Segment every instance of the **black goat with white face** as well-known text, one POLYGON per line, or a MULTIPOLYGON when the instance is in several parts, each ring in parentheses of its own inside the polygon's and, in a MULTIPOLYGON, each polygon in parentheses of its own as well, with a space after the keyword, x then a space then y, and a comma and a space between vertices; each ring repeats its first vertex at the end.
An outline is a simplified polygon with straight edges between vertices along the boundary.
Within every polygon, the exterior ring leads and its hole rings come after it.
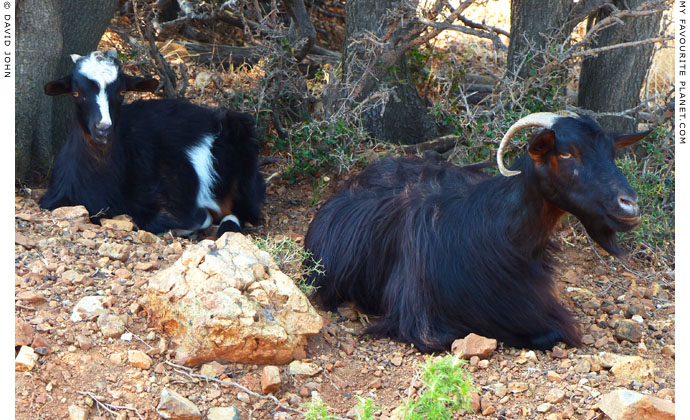
POLYGON ((366 332, 412 343, 424 352, 448 350, 453 340, 472 332, 497 339, 510 346, 548 349, 561 340, 572 346, 580 345, 580 335, 572 316, 555 297, 552 254, 555 248, 548 238, 558 221, 567 211, 574 214, 583 224, 593 239, 614 255, 622 254, 614 233, 633 229, 640 221, 636 195, 614 163, 614 152, 643 138, 647 133, 618 136, 607 134, 592 119, 541 113, 522 118, 507 133, 499 150, 499 167, 506 176, 490 177, 472 169, 414 158, 383 159, 368 166, 317 212, 305 238, 305 248, 324 266, 325 272, 312 274, 310 280, 327 309, 334 309, 344 301, 353 301, 367 313, 380 314, 383 318, 366 332), (546 128, 530 139, 527 154, 517 159, 510 172, 503 167, 502 158, 504 145, 517 131, 529 125, 546 128))
POLYGON ((65 94, 73 96, 75 115, 70 133, 54 164, 48 190, 41 200, 41 207, 49 209, 69 205, 84 205, 92 216, 92 220, 123 214, 129 214, 141 229, 156 233, 172 230, 184 235, 208 227, 213 222, 220 223, 218 235, 226 231, 240 231, 245 222, 259 223, 266 185, 258 169, 258 142, 252 116, 223 109, 210 109, 179 100, 146 100, 123 105, 124 93, 128 91, 154 91, 158 84, 157 80, 133 77, 124 73, 114 50, 107 53, 95 52, 83 57, 72 55, 76 67, 70 76, 45 84, 45 93, 51 96, 65 94))

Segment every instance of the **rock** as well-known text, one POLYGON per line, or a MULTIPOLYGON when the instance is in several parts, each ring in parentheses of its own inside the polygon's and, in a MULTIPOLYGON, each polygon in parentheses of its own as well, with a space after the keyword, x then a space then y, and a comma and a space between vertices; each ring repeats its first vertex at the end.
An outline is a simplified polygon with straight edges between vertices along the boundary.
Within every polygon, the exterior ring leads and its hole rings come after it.
POLYGON ((281 385, 281 380, 280 371, 278 367, 274 366, 265 366, 262 371, 261 382, 262 392, 266 394, 275 392, 279 390, 281 385))
POLYGON ((452 345, 452 353, 457 355, 462 358, 468 359, 475 355, 479 357, 480 359, 488 357, 497 347, 497 340, 483 337, 473 333, 471 333, 462 339, 455 340, 452 345))
POLYGON ((498 382, 500 383, 495 383, 492 387, 494 393, 498 398, 502 398, 507 394, 508 390, 506 386, 502 383, 498 382))
POLYGON ((15 346, 27 346, 31 344, 33 339, 33 330, 30 324, 16 318, 15 323, 15 346))
POLYGON ((87 420, 88 416, 88 412, 86 408, 73 405, 68 406, 69 419, 72 420, 87 420))
POLYGON ((562 390, 557 388, 554 388, 550 389, 545 398, 546 402, 548 402, 552 404, 557 404, 561 402, 565 397, 565 392, 562 390))
POLYGON ((239 414, 239 410, 234 407, 213 407, 208 410, 206 420, 240 420, 239 414))
POLYGON ((586 359, 581 359, 576 365, 574 368, 577 373, 585 374, 590 372, 591 366, 591 361, 585 358, 586 359))
POLYGON ((317 334, 323 325, 323 320, 291 279, 281 272, 267 253, 258 249, 250 239, 240 233, 227 233, 216 241, 204 240, 186 250, 172 266, 158 273, 149 281, 148 308, 165 333, 179 340, 174 362, 190 366, 201 364, 209 360, 258 364, 283 364, 293 360, 293 355, 303 352, 307 337, 317 334), (262 265, 269 279, 259 280, 255 279, 253 265, 262 265))
POLYGON ((237 400, 238 400, 241 402, 248 404, 251 402, 250 398, 248 394, 244 392, 238 392, 236 396, 237 400))
POLYGON ((160 401, 156 409, 157 413, 164 419, 189 420, 200 420, 202 417, 198 407, 193 403, 179 394, 167 388, 163 388, 160 395, 160 401))
POLYGON ((38 355, 34 351, 34 349, 28 346, 21 346, 20 350, 18 354, 15 359, 15 371, 31 371, 35 366, 38 355))
POLYGON ((213 378, 216 378, 223 374, 225 370, 225 366, 215 361, 202 365, 200 372, 201 375, 206 376, 213 378))
POLYGON ((70 318, 73 322, 77 322, 101 315, 105 313, 105 309, 103 306, 104 297, 100 296, 87 296, 82 298, 73 309, 72 314, 70 318))
POLYGON ((25 247, 26 248, 33 248, 37 245, 36 241, 33 240, 15 231, 15 244, 17 244, 25 247))
POLYGON ((97 251, 99 255, 113 259, 111 260, 127 261, 130 255, 130 247, 127 245, 110 242, 104 242, 97 251))
POLYGON ((547 377, 548 381, 553 382, 561 382, 563 378, 556 372, 554 371, 548 371, 547 373, 547 377))
POLYGON ((612 366, 611 371, 615 376, 619 378, 641 382, 643 382, 654 377, 654 366, 653 362, 644 359, 638 356, 623 356, 612 366))
POLYGON ((101 226, 105 228, 124 231, 130 231, 134 230, 134 223, 128 220, 114 219, 104 219, 106 218, 100 220, 101 226))
POLYGON ((116 338, 121 336, 125 331, 125 327, 124 323, 120 317, 114 314, 104 313, 98 317, 97 324, 103 334, 105 338, 116 338))
POLYGON ((15 298, 18 300, 24 301, 28 303, 41 303, 46 300, 44 296, 34 291, 28 291, 22 291, 16 294, 15 298))
POLYGON ((675 419, 675 406, 672 402, 654 397, 640 394, 629 390, 621 389, 609 393, 602 396, 598 405, 600 410, 613 420, 670 420, 675 419))
POLYGON ((319 373, 322 369, 318 366, 312 363, 306 363, 299 361, 294 361, 289 364, 288 368, 288 372, 290 375, 309 376, 313 376, 319 373))
POLYGON ((93 342, 86 336, 82 334, 80 334, 76 336, 76 342, 80 349, 84 350, 88 350, 92 348, 93 346, 93 342))
POLYGON ((508 390, 512 393, 520 393, 526 391, 529 387, 527 383, 523 382, 510 382, 508 386, 508 390))
POLYGON ((552 406, 552 404, 547 402, 537 406, 536 411, 540 413, 545 413, 551 410, 552 406))
POLYGON ((673 389, 669 388, 665 388, 658 391, 656 395, 659 398, 673 401, 674 399, 674 393, 673 389))
POLYGON ((128 359, 131 365, 138 368, 143 369, 149 369, 152 363, 152 359, 145 353, 141 351, 137 350, 128 350, 128 359))
POLYGON ((161 239, 156 235, 150 232, 142 230, 137 231, 137 237, 140 242, 147 244, 152 244, 160 241, 161 239))
POLYGON ((62 207, 52 210, 51 215, 55 218, 61 220, 67 220, 75 222, 85 223, 89 221, 89 214, 85 207, 81 205, 75 206, 62 207))
POLYGON ((661 354, 668 357, 672 357, 675 358, 675 346, 673 345, 665 345, 661 350, 661 354))
POLYGON ((143 271, 151 271, 159 268, 159 264, 158 261, 144 261, 146 262, 141 262, 136 264, 134 267, 136 270, 143 271))
POLYGON ((77 283, 82 283, 84 279, 85 275, 78 272, 74 270, 68 270, 63 272, 60 276, 61 281, 68 285, 71 285, 77 283))
POLYGON ((393 365, 397 367, 401 366, 403 362, 403 357, 400 355, 394 355, 390 360, 393 365))
POLYGON ((555 358, 559 359, 563 359, 567 357, 567 352, 561 348, 557 346, 555 346, 552 351, 552 357, 555 358))
POLYGON ((614 336, 619 340, 625 340, 636 343, 642 339, 642 326, 638 323, 634 321, 630 320, 620 320, 617 324, 614 331, 614 336))
POLYGON ((621 358, 622 356, 613 353, 607 352, 600 352, 594 359, 596 363, 600 365, 602 368, 609 369, 613 367, 621 358))
POLYGON ((478 393, 473 391, 471 391, 469 397, 470 395, 470 404, 474 413, 476 413, 480 411, 481 407, 481 399, 478 393))

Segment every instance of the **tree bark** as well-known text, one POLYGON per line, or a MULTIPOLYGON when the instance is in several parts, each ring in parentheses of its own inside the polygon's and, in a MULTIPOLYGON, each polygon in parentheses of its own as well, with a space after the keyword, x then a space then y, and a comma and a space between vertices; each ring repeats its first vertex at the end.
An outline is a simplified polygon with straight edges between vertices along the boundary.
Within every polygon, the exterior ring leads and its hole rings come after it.
MULTIPOLYGON (((653 45, 643 45, 634 47, 615 49, 601 53, 597 56, 583 60, 578 89, 578 107, 598 112, 617 112, 633 108, 640 104, 640 93, 648 70, 651 64, 653 45)), ((615 25, 600 32, 596 42, 590 47, 595 48, 656 37, 659 33, 662 12, 649 16, 625 19, 624 24, 615 25)), ((605 130, 620 132, 634 132, 637 128, 637 121, 621 117, 602 117, 597 120, 605 130)), ((620 9, 635 9, 646 0, 615 0, 615 5, 620 9)), ((610 15, 610 11, 602 9, 596 16, 597 21, 605 18, 610 15)))
POLYGON ((541 53, 552 41, 561 42, 566 41, 575 24, 567 24, 569 14, 573 6, 573 0, 553 0, 546 2, 542 0, 511 0, 511 20, 510 43, 508 52, 507 67, 509 74, 518 76, 523 79, 535 75, 537 70, 544 65, 544 57, 541 53))
MULTIPOLYGON (((437 136, 438 131, 434 121, 427 111, 427 106, 410 80, 405 55, 393 65, 385 69, 378 68, 371 71, 379 77, 371 77, 354 100, 360 102, 376 92, 380 86, 393 87, 395 94, 388 101, 382 114, 380 106, 370 109, 363 114, 364 125, 375 139, 404 144, 415 144, 437 136)), ((346 5, 346 23, 343 59, 344 79, 357 82, 367 71, 366 67, 353 65, 356 57, 362 58, 364 62, 368 62, 362 51, 349 45, 354 39, 360 38, 367 30, 373 33, 379 38, 383 38, 391 23, 385 20, 386 12, 396 6, 399 2, 392 0, 371 1, 367 0, 349 0, 346 5)), ((400 23, 401 27, 396 31, 405 31, 404 23, 400 23)), ((389 40, 393 40, 397 37, 393 36, 389 40)))
POLYGON ((34 183, 45 178, 50 169, 54 157, 65 140, 72 115, 72 107, 68 97, 48 97, 43 92, 44 83, 70 74, 73 64, 68 55, 75 53, 83 55, 95 49, 117 8, 119 0, 19 0, 16 7, 17 41, 17 69, 15 87, 15 178, 20 181, 34 183))

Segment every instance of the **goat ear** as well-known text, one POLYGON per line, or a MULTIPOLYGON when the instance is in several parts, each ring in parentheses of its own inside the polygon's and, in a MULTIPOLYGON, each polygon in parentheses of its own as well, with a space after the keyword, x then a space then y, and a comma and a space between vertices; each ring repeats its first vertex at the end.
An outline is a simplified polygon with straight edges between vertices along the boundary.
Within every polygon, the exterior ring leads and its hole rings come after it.
POLYGON ((539 133, 529 142, 528 151, 531 158, 536 162, 542 163, 544 155, 554 148, 555 140, 555 135, 554 131, 547 129, 539 133))
POLYGON ((149 92, 154 92, 158 86, 158 80, 153 78, 143 78, 131 76, 124 74, 124 79, 126 83, 126 91, 149 92))
POLYGON ((53 96, 67 94, 72 95, 71 80, 71 75, 64 78, 49 82, 44 86, 44 91, 46 95, 53 96))
POLYGON ((645 137, 654 130, 647 130, 647 131, 630 134, 614 135, 614 150, 617 151, 623 148, 631 145, 639 141, 645 137))

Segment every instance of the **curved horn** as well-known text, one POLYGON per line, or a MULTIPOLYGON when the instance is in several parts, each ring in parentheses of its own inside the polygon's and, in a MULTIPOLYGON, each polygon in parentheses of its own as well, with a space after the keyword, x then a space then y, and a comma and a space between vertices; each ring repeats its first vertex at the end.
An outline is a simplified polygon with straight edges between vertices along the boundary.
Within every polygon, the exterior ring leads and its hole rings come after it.
POLYGON ((577 114, 570 112, 564 112, 560 114, 545 112, 541 112, 528 115, 522 118, 512 125, 501 140, 497 154, 497 163, 501 174, 507 177, 517 175, 521 173, 520 171, 513 171, 506 168, 503 163, 503 156, 506 146, 511 138, 520 130, 524 128, 536 126, 550 129, 558 118, 567 117, 578 117, 577 114))

